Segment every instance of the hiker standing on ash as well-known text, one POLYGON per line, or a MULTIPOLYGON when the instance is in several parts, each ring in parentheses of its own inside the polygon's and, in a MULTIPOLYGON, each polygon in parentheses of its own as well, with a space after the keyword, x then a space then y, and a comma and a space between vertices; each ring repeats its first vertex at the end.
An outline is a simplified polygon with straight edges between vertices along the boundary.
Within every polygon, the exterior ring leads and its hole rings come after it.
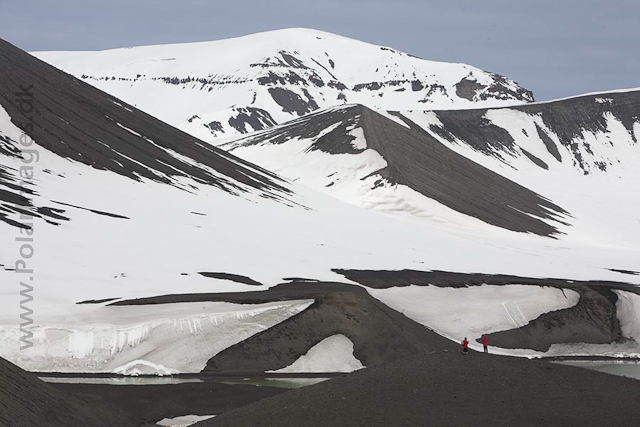
POLYGON ((487 334, 483 334, 482 339, 483 346, 484 350, 484 353, 488 353, 488 336, 487 334))
POLYGON ((468 342, 467 338, 466 336, 462 342, 463 351, 463 355, 466 355, 468 352, 469 344, 469 340, 468 342))

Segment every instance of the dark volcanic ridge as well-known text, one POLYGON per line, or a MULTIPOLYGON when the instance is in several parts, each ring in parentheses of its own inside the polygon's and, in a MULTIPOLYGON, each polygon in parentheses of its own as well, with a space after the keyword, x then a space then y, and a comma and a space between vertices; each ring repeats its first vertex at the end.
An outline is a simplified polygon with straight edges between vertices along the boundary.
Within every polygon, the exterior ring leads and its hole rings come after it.
POLYGON ((386 161, 388 166, 371 174, 380 177, 375 185, 404 185, 457 211, 496 226, 518 232, 526 232, 546 236, 553 236, 559 233, 554 223, 563 223, 570 214, 552 202, 524 187, 472 161, 448 148, 431 135, 403 117, 409 128, 403 126, 361 105, 355 105, 331 109, 309 115, 242 141, 232 143, 236 146, 244 146, 285 143, 293 137, 315 141, 309 150, 319 150, 332 154, 358 154, 365 150, 353 146, 354 135, 348 134, 356 127, 363 129, 368 149, 376 150, 386 161))
POLYGON ((640 294, 640 286, 625 282, 603 281, 586 281, 552 278, 536 278, 499 274, 471 273, 462 273, 436 270, 426 271, 403 269, 405 270, 367 270, 345 269, 333 269, 333 271, 343 276, 347 279, 370 288, 381 289, 414 285, 421 286, 461 287, 483 285, 504 285, 515 284, 549 286, 560 288, 593 287, 617 289, 640 294))
POLYGON ((234 274, 219 272, 198 272, 199 275, 206 277, 232 281, 238 283, 254 286, 262 286, 262 284, 246 276, 234 274))
MULTIPOLYGON (((234 194, 254 190, 264 197, 283 200, 290 193, 281 178, 184 133, 45 63, 0 39, 0 106, 6 110, 13 123, 41 147, 62 157, 102 170, 111 171, 135 180, 144 178, 173 185, 178 177, 190 177, 198 183, 215 186, 234 194)), ((24 208, 55 219, 66 219, 54 215, 57 211, 52 208, 32 208, 28 196, 36 191, 32 188, 21 191, 16 171, 0 166, 0 202, 4 211, 0 211, 0 219, 19 227, 8 219, 6 212, 19 212, 24 208)), ((18 142, 10 139, 0 132, 0 152, 3 156, 20 157, 26 155, 18 149, 18 142)))
POLYGON ((279 301, 313 299, 314 303, 304 311, 219 353, 209 361, 203 372, 231 374, 261 374, 266 371, 280 369, 290 365, 320 341, 333 335, 343 334, 354 343, 354 355, 366 366, 378 364, 426 351, 456 348, 456 344, 390 308, 368 294, 362 287, 341 283, 319 282, 293 282, 279 285, 265 291, 205 294, 169 295, 142 299, 118 301, 111 304, 117 306, 209 301, 218 301, 251 304, 279 301))
MULTIPOLYGON (((462 142, 483 153, 502 159, 515 150, 515 142, 509 132, 493 123, 484 116, 491 110, 515 110, 533 117, 540 117, 546 129, 535 123, 537 134, 549 152, 557 162, 569 162, 582 170, 585 175, 592 172, 585 162, 584 156, 594 154, 588 142, 581 139, 588 133, 609 133, 608 119, 612 117, 620 121, 632 140, 637 143, 637 137, 633 126, 640 121, 640 91, 628 91, 586 95, 554 101, 488 109, 484 108, 468 110, 446 110, 434 112, 442 125, 431 125, 428 130, 451 142, 462 142), (557 137, 561 145, 567 148, 571 155, 570 159, 563 158, 556 143, 548 135, 549 130, 557 137)), ((547 170, 547 165, 538 158, 531 158, 532 154, 522 151, 535 163, 547 170)), ((596 167, 605 172, 609 164, 599 162, 596 167)), ((615 144, 615 139, 609 139, 610 144, 615 144)))
MULTIPOLYGON (((366 366, 373 366, 427 351, 456 349, 458 345, 371 297, 365 289, 352 285, 304 280, 281 284, 264 291, 230 293, 169 295, 114 302, 108 305, 138 305, 212 301, 252 304, 299 299, 313 299, 314 303, 304 311, 219 353, 210 360, 203 372, 230 374, 259 374, 289 366, 325 338, 338 334, 347 336, 354 343, 354 356, 366 366)), ((616 309, 617 296, 614 289, 640 293, 638 288, 625 283, 603 282, 581 282, 557 279, 546 279, 439 272, 401 271, 351 271, 335 270, 349 279, 365 286, 380 289, 398 286, 416 285, 420 286, 463 287, 486 284, 497 285, 517 284, 535 286, 546 286, 576 291, 580 296, 578 304, 572 307, 543 314, 523 327, 489 334, 491 344, 503 348, 524 348, 545 352, 554 344, 573 343, 605 344, 624 341, 616 309)))
POLYGON ((487 355, 472 352, 464 357, 457 351, 439 351, 400 360, 360 371, 301 389, 281 394, 223 414, 200 424, 204 427, 241 427, 253 425, 268 425, 272 427, 301 425, 314 427, 339 426, 367 427, 376 426, 459 426, 470 424, 488 426, 637 426, 637 408, 640 403, 640 381, 574 367, 558 365, 543 361, 487 355))

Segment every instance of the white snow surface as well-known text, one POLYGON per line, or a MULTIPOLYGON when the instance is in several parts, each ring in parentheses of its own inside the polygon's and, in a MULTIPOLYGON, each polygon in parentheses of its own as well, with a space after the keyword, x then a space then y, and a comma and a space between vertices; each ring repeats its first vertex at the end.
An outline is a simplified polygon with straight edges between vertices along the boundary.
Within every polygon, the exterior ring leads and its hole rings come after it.
MULTIPOLYGON (((532 320, 545 313, 575 306, 579 300, 579 294, 573 290, 514 284, 500 286, 486 285, 452 288, 445 288, 434 286, 412 286, 383 289, 367 289, 370 294, 392 308, 404 314, 408 317, 450 339, 459 342, 465 337, 469 338, 471 348, 482 349, 481 345, 474 340, 485 334, 523 327, 532 320)), ((503 349, 501 353, 521 354, 523 352, 503 349)))
POLYGON ((324 339, 312 347, 306 354, 301 356, 292 364, 284 368, 269 372, 278 373, 298 373, 349 372, 364 368, 364 365, 353 354, 354 346, 352 340, 341 334, 337 334, 324 339))
POLYGON ((345 103, 360 103, 379 110, 403 110, 409 106, 444 109, 518 104, 524 102, 507 92, 522 89, 515 83, 468 65, 424 60, 395 50, 320 31, 307 29, 287 29, 260 33, 231 39, 207 42, 136 47, 90 52, 33 52, 35 56, 197 137, 209 142, 221 137, 258 130, 276 123, 283 123, 307 112, 345 103), (275 88, 285 88, 291 97, 298 98, 297 107, 283 107, 269 91, 275 88), (458 96, 456 84, 465 79, 479 85, 472 100, 458 96), (253 109, 255 120, 234 127, 231 122, 247 114, 247 108, 253 109), (505 86, 498 95, 486 89, 497 85, 505 86))
POLYGON ((618 300, 616 305, 617 315, 619 319, 623 337, 632 339, 638 343, 640 343, 640 295, 623 291, 615 291, 618 297, 618 300))
POLYGON ((214 415, 208 415, 204 416, 194 415, 186 415, 182 416, 173 418, 166 418, 156 423, 157 425, 165 427, 187 427, 202 421, 216 417, 214 415))

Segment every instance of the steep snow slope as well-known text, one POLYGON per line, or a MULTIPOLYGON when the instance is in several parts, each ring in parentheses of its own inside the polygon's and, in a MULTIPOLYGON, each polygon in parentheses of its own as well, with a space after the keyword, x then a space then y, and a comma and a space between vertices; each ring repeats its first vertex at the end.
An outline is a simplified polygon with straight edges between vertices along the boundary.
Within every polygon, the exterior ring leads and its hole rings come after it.
POLYGON ((578 240, 584 244, 600 244, 640 251, 640 198, 637 187, 640 180, 640 91, 632 90, 588 95, 555 101, 507 108, 460 111, 411 112, 402 113, 446 146, 472 160, 554 201, 571 213, 570 227, 560 226, 560 230, 568 234, 567 238, 578 240))
POLYGON ((386 47, 378 46, 320 31, 305 29, 288 29, 255 34, 239 38, 209 42, 139 47, 93 52, 37 52, 36 56, 161 119, 206 141, 225 136, 248 133, 282 123, 317 109, 345 103, 360 103, 375 109, 390 110, 413 108, 466 108, 479 105, 492 106, 533 101, 532 94, 507 78, 466 65, 427 61, 386 47))
MULTIPOLYGON (((0 290, 0 355, 30 358, 32 369, 48 369, 52 355, 80 359, 68 364, 79 370, 110 370, 115 361, 126 370, 155 366, 170 373, 177 365, 163 363, 175 359, 175 346, 192 346, 199 338, 193 309, 156 318, 133 312, 127 317, 126 346, 118 333, 119 306, 104 306, 108 299, 148 297, 165 294, 263 290, 289 276, 331 281, 345 279, 331 269, 438 269, 447 271, 501 273, 524 276, 614 280, 628 277, 612 268, 636 270, 637 253, 621 248, 586 247, 469 223, 454 228, 435 222, 405 221, 358 208, 286 180, 191 137, 5 43, 0 42, 0 215, 0 235, 5 243, 0 248, 0 282, 8 284, 0 290), (184 326, 185 340, 162 341, 161 347, 154 347, 154 333, 146 334, 156 323, 170 334, 184 326), (94 345, 104 329, 113 331, 103 335, 110 343, 94 345), (152 361, 143 359, 150 354, 167 355, 152 361), (19 351, 32 340, 39 346, 19 351), (111 351, 108 363, 98 364, 111 351), (76 304, 91 299, 95 304, 76 304), (130 353, 119 358, 120 349, 130 353)), ((284 308, 270 323, 260 320, 250 331, 277 323, 297 311, 284 308)), ((256 320, 256 307, 246 307, 248 323, 256 320)), ((219 347, 198 353, 198 358, 212 357, 219 347)), ((205 334, 215 333, 215 322, 209 321, 205 334)), ((627 280, 640 284, 640 275, 627 280)), ((218 309, 203 308, 214 316, 218 309)))

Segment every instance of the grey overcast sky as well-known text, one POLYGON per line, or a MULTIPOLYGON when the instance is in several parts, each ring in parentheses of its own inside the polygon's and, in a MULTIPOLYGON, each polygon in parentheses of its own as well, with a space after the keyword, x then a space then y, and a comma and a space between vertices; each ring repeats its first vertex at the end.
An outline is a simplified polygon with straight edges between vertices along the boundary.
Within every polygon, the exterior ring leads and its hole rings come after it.
POLYGON ((537 100, 544 100, 600 90, 640 87, 640 0, 594 0, 441 0, 267 0, 261 1, 239 0, 186 0, 182 1, 150 0, 0 0, 0 37, 26 50, 93 50, 129 46, 222 39, 268 30, 292 27, 314 28, 398 49, 427 59, 466 63, 508 76, 534 92, 537 100))

